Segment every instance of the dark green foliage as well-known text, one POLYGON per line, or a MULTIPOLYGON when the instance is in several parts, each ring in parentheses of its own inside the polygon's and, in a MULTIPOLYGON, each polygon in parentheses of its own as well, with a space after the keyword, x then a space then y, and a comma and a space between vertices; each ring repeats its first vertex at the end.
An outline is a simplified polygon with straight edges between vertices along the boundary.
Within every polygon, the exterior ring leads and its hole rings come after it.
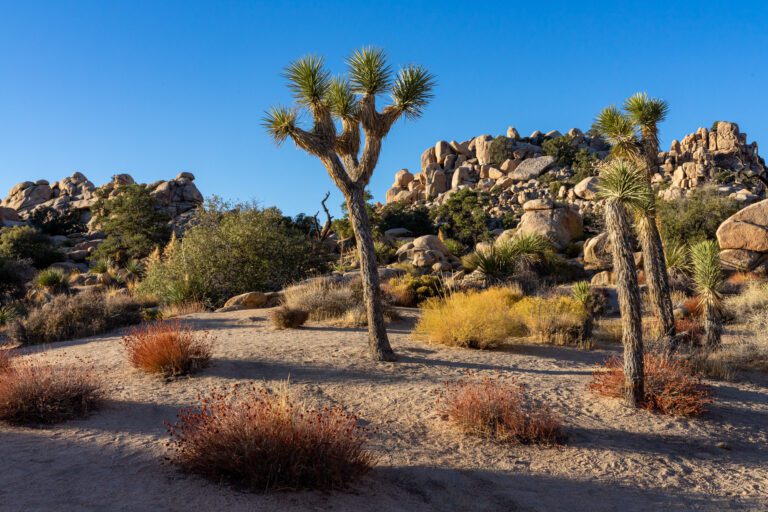
POLYGON ((718 193, 716 189, 708 187, 694 190, 688 197, 668 202, 659 200, 657 216, 660 232, 666 244, 691 244, 701 241, 714 239, 717 229, 722 222, 744 206, 738 201, 718 193))
POLYGON ((36 268, 44 268, 55 262, 61 261, 65 258, 62 253, 53 246, 49 237, 36 229, 28 226, 17 226, 0 230, 0 257, 13 260, 24 260, 31 261, 36 268))
POLYGON ((325 269, 327 260, 320 247, 297 226, 287 221, 277 208, 262 209, 250 204, 232 206, 212 201, 199 214, 198 223, 186 231, 183 241, 174 240, 167 246, 162 256, 151 258, 146 270, 146 278, 139 284, 139 291, 166 303, 201 301, 216 308, 232 296, 251 291, 265 291, 281 289, 285 285, 325 269))
POLYGON ((513 158, 513 154, 515 147, 515 142, 513 139, 502 136, 497 136, 490 144, 489 152, 490 164, 499 165, 505 161, 505 160, 513 158))
POLYGON ((7 258, 0 256, 0 305, 22 297, 25 292, 25 284, 34 276, 34 269, 26 263, 13 259, 7 258))
POLYGON ((547 140, 541 145, 546 155, 554 157, 558 165, 565 166, 571 166, 573 163, 576 155, 577 149, 572 143, 572 137, 568 136, 562 136, 547 140))
POLYGON ((67 235, 85 231, 86 227, 81 221, 81 213, 72 208, 67 208, 62 211, 49 207, 42 207, 34 210, 29 217, 29 222, 43 233, 49 235, 67 235))
POLYGON ((490 204, 490 196, 486 193, 467 188, 454 194, 441 205, 432 211, 433 221, 442 230, 446 237, 457 240, 465 245, 474 247, 476 243, 490 236, 488 225, 491 220, 487 210, 490 204))
POLYGON ((575 173, 571 180, 574 185, 586 178, 593 176, 597 176, 598 172, 596 166, 599 160, 593 153, 585 149, 580 149, 575 154, 571 166, 575 173))
POLYGON ((155 210, 154 202, 147 188, 143 185, 133 184, 119 187, 115 196, 98 200, 92 209, 96 226, 106 234, 105 240, 94 252, 92 257, 96 259, 105 258, 121 266, 129 260, 143 258, 149 255, 153 249, 167 242, 170 235, 167 216, 155 210))
MULTIPOLYGON (((340 238, 350 238, 354 236, 352 225, 349 219, 349 213, 347 204, 345 202, 341 204, 341 208, 343 216, 341 219, 335 219, 332 223, 332 229, 340 238)), ((374 196, 366 189, 365 191, 366 209, 371 225, 375 232, 380 221, 379 215, 375 207, 371 202, 374 196)))
POLYGON ((435 228, 429 215, 429 210, 423 206, 412 206, 406 205, 400 202, 396 202, 385 205, 378 210, 378 230, 382 233, 389 229, 398 228, 405 228, 412 232, 414 236, 420 236, 435 233, 435 228))

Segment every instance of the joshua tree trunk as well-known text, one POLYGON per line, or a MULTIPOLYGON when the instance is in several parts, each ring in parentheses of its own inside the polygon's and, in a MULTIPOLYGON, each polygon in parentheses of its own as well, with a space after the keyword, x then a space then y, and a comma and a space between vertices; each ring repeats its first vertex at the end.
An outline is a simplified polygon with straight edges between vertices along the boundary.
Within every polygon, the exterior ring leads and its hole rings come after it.
POLYGON ((649 292, 655 315, 659 322, 662 339, 668 350, 672 351, 675 337, 675 328, 672 303, 670 294, 668 277, 662 242, 653 213, 644 213, 639 225, 639 239, 643 255, 643 263, 649 292))
POLYGON ((366 207, 364 188, 360 186, 353 186, 347 198, 347 204, 356 240, 361 273, 368 326, 369 348, 372 359, 379 361, 395 361, 396 357, 389 343, 383 313, 383 309, 380 291, 377 264, 374 248, 374 241, 366 207))
POLYGON ((642 401, 644 394, 643 348, 641 314, 641 301, 630 235, 632 228, 624 205, 615 200, 607 200, 605 207, 605 218, 610 240, 613 247, 613 264, 616 278, 622 325, 622 339, 624 350, 625 397, 629 405, 635 407, 642 401))
POLYGON ((722 321, 720 312, 716 306, 710 302, 705 301, 704 308, 704 318, 705 338, 704 342, 705 346, 708 350, 712 350, 720 346, 722 331, 722 321))

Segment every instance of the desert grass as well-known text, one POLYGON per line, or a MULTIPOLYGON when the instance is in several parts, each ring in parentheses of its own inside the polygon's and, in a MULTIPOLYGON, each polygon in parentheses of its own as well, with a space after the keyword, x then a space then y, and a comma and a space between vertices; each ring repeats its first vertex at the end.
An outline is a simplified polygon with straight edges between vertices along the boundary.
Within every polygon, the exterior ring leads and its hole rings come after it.
POLYGON ((199 301, 189 301, 185 302, 170 304, 166 304, 161 307, 159 314, 162 319, 169 319, 192 314, 202 313, 207 311, 206 305, 199 301))
POLYGON ((461 431, 467 434, 475 435, 505 443, 540 444, 556 444, 564 439, 561 420, 548 407, 537 402, 530 398, 524 385, 517 382, 513 379, 505 379, 498 376, 492 377, 487 376, 480 379, 464 379, 446 383, 439 399, 440 412, 461 431))
POLYGON ((526 297, 514 304, 511 309, 511 313, 526 329, 528 333, 540 342, 561 345, 589 345, 589 340, 584 340, 584 322, 588 313, 583 303, 574 298, 562 296, 552 296, 550 297, 526 297))
POLYGON ((143 325, 133 329, 123 339, 123 343, 128 359, 132 366, 147 372, 161 375, 168 378, 191 374, 209 365, 212 354, 212 343, 208 333, 194 331, 188 326, 183 325, 178 319, 173 321, 157 322, 143 325))
POLYGON ((281 306, 271 311, 269 315, 272 324, 275 328, 280 330, 285 329, 294 329, 303 325, 309 319, 309 314, 307 311, 299 309, 294 309, 287 306, 281 306))
POLYGON ((181 411, 176 423, 168 426, 171 439, 172 460, 183 469, 218 481, 223 480, 257 491, 316 489, 330 490, 345 487, 368 472, 374 466, 374 457, 365 449, 366 429, 359 425, 357 417, 337 407, 310 409, 294 398, 285 383, 273 392, 254 384, 213 392, 194 406, 181 411))

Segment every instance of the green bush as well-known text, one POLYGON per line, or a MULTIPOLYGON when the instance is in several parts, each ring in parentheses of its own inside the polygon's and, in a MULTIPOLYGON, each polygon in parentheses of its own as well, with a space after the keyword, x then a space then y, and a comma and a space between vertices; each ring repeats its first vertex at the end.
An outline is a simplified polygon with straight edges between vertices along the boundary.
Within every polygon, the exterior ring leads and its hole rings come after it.
POLYGON ((441 205, 432 211, 433 220, 447 237, 457 240, 465 245, 474 247, 478 241, 489 238, 490 234, 488 226, 491 219, 487 211, 490 206, 490 197, 487 193, 465 188, 452 195, 441 205))
POLYGON ((498 136, 490 143, 489 154, 489 162, 494 165, 499 165, 508 159, 512 159, 515 148, 515 140, 503 136, 498 136))
POLYGON ((396 306, 411 307, 417 306, 427 299, 440 296, 444 291, 444 287, 441 279, 437 276, 428 274, 424 275, 418 275, 406 274, 400 277, 394 278, 382 285, 382 289, 388 299, 396 306))
POLYGON ((97 259, 105 258, 121 266, 130 259, 140 259, 146 257, 157 247, 167 242, 170 235, 169 220, 168 216, 156 211, 154 202, 148 189, 144 185, 133 184, 119 187, 113 197, 98 199, 93 208, 95 225, 105 233, 105 241, 92 253, 92 258, 97 259))
POLYGON ((50 302, 30 311, 26 318, 14 321, 9 327, 8 336, 12 341, 22 344, 34 344, 55 342, 94 335, 116 328, 141 322, 142 318, 142 304, 127 295, 111 295, 92 292, 69 296, 65 295, 58 295, 50 302))
POLYGON ((571 166, 575 173, 571 180, 574 185, 587 178, 598 175, 598 171, 596 166, 599 160, 593 153, 585 149, 579 149, 574 156, 571 166))
POLYGON ((34 209, 28 219, 31 224, 45 234, 50 235, 66 235, 85 231, 86 227, 81 221, 81 216, 80 212, 72 208, 68 207, 63 210, 59 210, 48 206, 34 209))
POLYGON ((511 238, 500 243, 491 244, 488 248, 477 251, 464 259, 468 269, 479 270, 489 282, 502 282, 519 273, 532 271, 542 275, 550 273, 557 267, 557 257, 550 242, 545 238, 536 234, 528 234, 511 238))
POLYGON ((44 268, 55 262, 61 261, 65 258, 62 253, 53 246, 49 237, 36 229, 28 226, 17 226, 0 230, 0 256, 12 260, 29 260, 37 268, 44 268))
POLYGON ((215 308, 232 296, 251 291, 280 290, 284 285, 326 268, 326 258, 320 248, 298 228, 286 220, 277 208, 262 209, 253 205, 243 204, 231 207, 218 201, 212 201, 198 214, 198 223, 186 231, 183 240, 172 239, 162 254, 156 254, 149 258, 145 278, 138 286, 138 292, 154 297, 166 304, 199 301, 215 308))
POLYGON ((743 204, 719 193, 713 186, 699 189, 695 189, 691 194, 684 198, 672 201, 659 201, 657 214, 660 232, 665 244, 689 245, 701 241, 714 239, 717 230, 722 222, 742 208, 743 204))
POLYGON ((577 150, 573 143, 572 137, 568 136, 561 136, 546 141, 541 145, 546 155, 554 157, 557 164, 563 166, 571 166, 574 162, 577 150))
POLYGON ((430 218, 429 211, 425 206, 413 206, 407 205, 401 202, 394 202, 386 205, 380 208, 377 213, 378 219, 378 228, 381 233, 394 228, 405 228, 412 232, 414 236, 420 236, 435 233, 435 228, 430 218))
POLYGON ((0 305, 23 297, 26 290, 25 284, 32 279, 34 275, 34 269, 29 265, 24 262, 0 256, 0 305))
POLYGON ((60 269, 46 269, 40 271, 35 277, 34 282, 35 286, 39 288, 51 291, 55 293, 61 293, 66 291, 69 287, 66 275, 60 269))
POLYGON ((387 243, 379 241, 374 241, 374 250, 377 260, 378 264, 383 265, 387 264, 394 259, 396 253, 396 249, 387 243))

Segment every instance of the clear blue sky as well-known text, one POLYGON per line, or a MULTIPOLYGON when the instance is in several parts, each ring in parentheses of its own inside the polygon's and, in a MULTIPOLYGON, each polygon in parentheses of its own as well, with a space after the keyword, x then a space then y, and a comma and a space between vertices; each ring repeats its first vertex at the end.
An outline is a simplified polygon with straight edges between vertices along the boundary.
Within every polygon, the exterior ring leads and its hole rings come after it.
MULTIPOLYGON (((733 120, 768 150, 768 1, 618 2, 422 2, 414 0, 375 4, 367 2, 118 1, 0 2, 0 192, 3 196, 15 182, 44 178, 53 181, 80 170, 99 185, 116 173, 127 172, 143 182, 170 178, 183 169, 196 174, 201 192, 231 199, 253 199, 291 214, 316 211, 324 192, 334 188, 320 164, 288 144, 277 148, 259 125, 264 110, 274 103, 291 101, 280 74, 286 63, 309 52, 324 55, 334 71, 343 71, 343 58, 354 48, 369 44, 385 48, 394 64, 421 63, 438 75, 437 96, 420 121, 398 123, 388 138, 370 189, 381 200, 398 168, 417 170, 421 151, 439 139, 463 139, 483 133, 501 134, 512 124, 524 134, 536 130, 588 128, 599 109, 642 89, 671 103, 670 119, 661 127, 664 144, 717 119, 733 120)), ((334 193, 333 206, 341 202, 340 194, 334 193)))

